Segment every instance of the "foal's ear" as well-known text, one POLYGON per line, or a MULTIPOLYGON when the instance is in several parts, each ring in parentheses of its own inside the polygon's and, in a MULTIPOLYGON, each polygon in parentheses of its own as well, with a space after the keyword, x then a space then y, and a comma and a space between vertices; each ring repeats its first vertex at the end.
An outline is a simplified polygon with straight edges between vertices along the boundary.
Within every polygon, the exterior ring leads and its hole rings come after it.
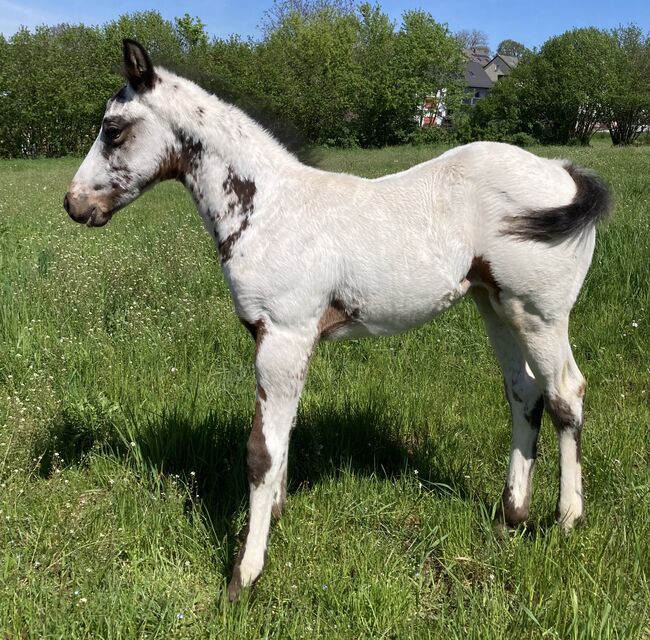
POLYGON ((152 89, 155 83, 156 77, 153 65, 149 56, 145 49, 138 42, 128 39, 123 39, 123 45, 124 67, 124 75, 131 86, 138 91, 152 89))

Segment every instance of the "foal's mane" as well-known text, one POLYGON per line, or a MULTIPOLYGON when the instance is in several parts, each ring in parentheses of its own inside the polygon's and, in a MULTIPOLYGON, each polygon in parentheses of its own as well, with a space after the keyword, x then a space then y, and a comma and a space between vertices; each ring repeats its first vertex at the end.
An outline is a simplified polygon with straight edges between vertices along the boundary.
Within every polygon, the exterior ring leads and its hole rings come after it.
POLYGON ((318 166, 321 155, 314 145, 310 144, 304 135, 294 123, 270 107, 267 101, 261 95, 243 92, 235 86, 233 82, 225 77, 204 71, 188 64, 168 61, 158 63, 158 65, 177 75, 194 83, 205 91, 221 100, 238 108, 269 133, 288 151, 294 155, 304 164, 318 166))

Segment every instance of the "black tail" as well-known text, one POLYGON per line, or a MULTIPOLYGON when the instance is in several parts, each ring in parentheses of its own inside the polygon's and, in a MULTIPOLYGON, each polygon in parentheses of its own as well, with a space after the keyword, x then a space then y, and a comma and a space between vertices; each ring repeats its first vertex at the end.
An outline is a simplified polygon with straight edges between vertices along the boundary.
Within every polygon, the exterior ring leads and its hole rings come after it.
POLYGON ((523 240, 532 240, 544 242, 550 242, 567 238, 584 228, 606 219, 611 212, 611 198, 608 188, 600 178, 590 171, 568 162, 563 166, 576 183, 577 191, 572 202, 564 206, 534 211, 529 210, 522 214, 508 218, 508 227, 504 230, 505 234, 515 236, 523 240))

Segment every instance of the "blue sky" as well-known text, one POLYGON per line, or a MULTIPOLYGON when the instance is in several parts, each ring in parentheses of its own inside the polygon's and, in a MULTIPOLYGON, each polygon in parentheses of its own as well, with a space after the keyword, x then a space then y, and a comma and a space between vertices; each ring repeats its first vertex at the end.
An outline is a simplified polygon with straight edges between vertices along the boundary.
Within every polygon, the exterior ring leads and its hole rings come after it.
MULTIPOLYGON (((626 0, 615 2, 600 0, 556 0, 508 2, 501 0, 449 0, 442 2, 408 0, 386 1, 379 3, 384 11, 397 21, 404 10, 421 8, 429 12, 439 22, 447 23, 452 31, 463 29, 479 29, 487 33, 493 49, 502 39, 511 38, 532 47, 541 45, 546 39, 573 27, 590 26, 609 28, 633 22, 646 31, 650 31, 650 2, 646 0, 626 0)), ((187 12, 202 19, 211 35, 223 37, 232 34, 255 38, 259 36, 258 24, 265 9, 272 5, 273 0, 240 0, 236 2, 221 0, 187 0, 183 3, 166 0, 151 3, 144 0, 116 0, 93 2, 86 0, 0 0, 0 32, 8 37, 22 25, 32 28, 40 24, 74 23, 99 24, 112 20, 121 14, 138 10, 156 9, 165 17, 169 19, 187 12)))

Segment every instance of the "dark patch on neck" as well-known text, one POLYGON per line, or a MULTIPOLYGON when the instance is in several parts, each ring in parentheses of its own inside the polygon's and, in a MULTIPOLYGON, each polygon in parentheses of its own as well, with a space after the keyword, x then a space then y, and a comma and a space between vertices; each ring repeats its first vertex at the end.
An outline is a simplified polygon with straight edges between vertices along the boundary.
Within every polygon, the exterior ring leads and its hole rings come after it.
POLYGON ((173 148, 168 150, 161 163, 157 173, 152 181, 174 179, 185 183, 188 176, 195 174, 201 163, 203 155, 203 146, 201 141, 190 136, 181 130, 175 131, 177 143, 173 148))
POLYGON ((255 181, 241 178, 230 166, 227 175, 222 185, 226 204, 223 220, 235 218, 238 222, 236 229, 225 238, 219 239, 218 246, 222 261, 226 262, 231 258, 234 246, 249 225, 250 218, 254 211, 254 198, 257 189, 255 181))

